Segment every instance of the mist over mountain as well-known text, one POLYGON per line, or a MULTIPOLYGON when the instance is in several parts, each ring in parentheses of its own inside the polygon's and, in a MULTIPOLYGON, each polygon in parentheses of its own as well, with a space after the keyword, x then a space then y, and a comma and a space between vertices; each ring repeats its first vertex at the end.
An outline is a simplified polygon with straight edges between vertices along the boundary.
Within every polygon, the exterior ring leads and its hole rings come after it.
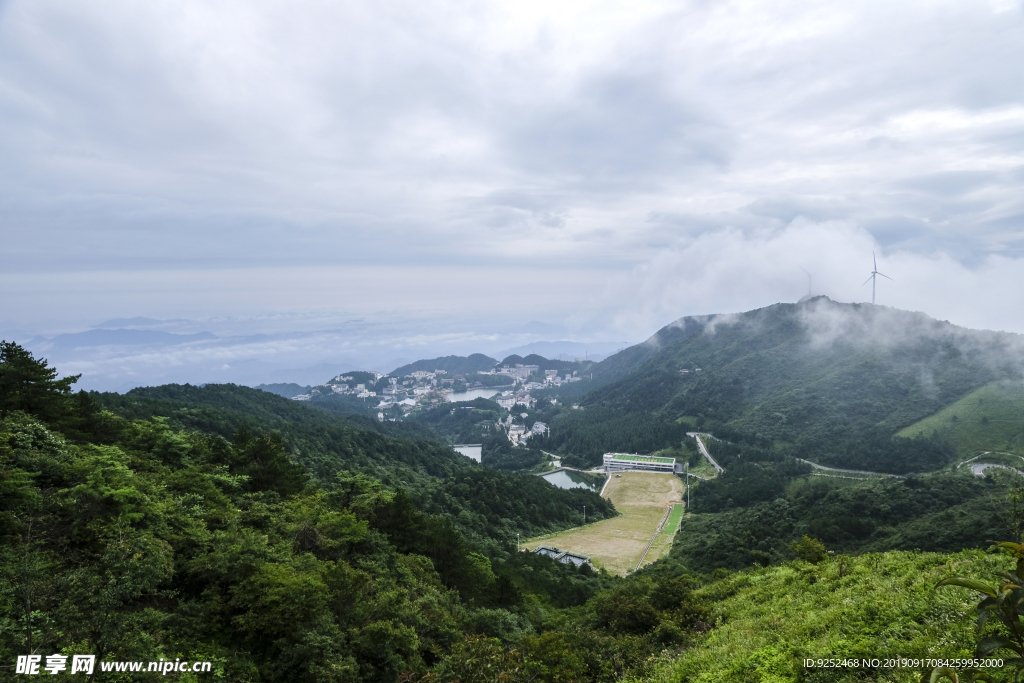
MULTIPOLYGON (((232 383, 251 386, 276 383, 321 384, 340 373, 356 369, 388 372, 421 359, 484 354, 493 359, 505 358, 507 349, 521 349, 541 340, 551 327, 563 335, 563 329, 534 321, 526 325, 499 319, 454 316, 417 318, 384 314, 362 317, 336 312, 205 318, 201 319, 137 317, 110 318, 99 325, 48 324, 36 330, 0 329, 0 339, 14 339, 33 352, 54 362, 61 373, 80 376, 79 389, 123 392, 139 386, 154 386, 169 383, 232 383)), ((589 334, 577 342, 556 343, 588 345, 589 334)))
MULTIPOLYGON (((552 424, 552 440, 566 453, 592 463, 602 449, 656 450, 694 426, 738 434, 817 461, 905 472, 910 463, 900 461, 900 442, 890 440, 893 434, 991 381, 1024 378, 1024 337, 1017 334, 967 329, 917 313, 866 304, 843 304, 821 296, 798 304, 779 304, 739 314, 686 317, 667 325, 647 340, 593 366, 593 380, 570 388, 578 393, 581 412, 562 416, 552 424), (610 420, 652 420, 664 427, 645 440, 597 443, 586 436, 610 420)), ((932 454, 917 462, 921 466, 940 466, 942 455, 932 454)))
POLYGON ((52 338, 37 337, 28 343, 41 352, 66 352, 82 348, 108 346, 108 347, 133 346, 162 347, 216 339, 216 336, 208 332, 201 332, 193 334, 178 334, 161 331, 126 329, 96 329, 83 332, 59 335, 52 338))

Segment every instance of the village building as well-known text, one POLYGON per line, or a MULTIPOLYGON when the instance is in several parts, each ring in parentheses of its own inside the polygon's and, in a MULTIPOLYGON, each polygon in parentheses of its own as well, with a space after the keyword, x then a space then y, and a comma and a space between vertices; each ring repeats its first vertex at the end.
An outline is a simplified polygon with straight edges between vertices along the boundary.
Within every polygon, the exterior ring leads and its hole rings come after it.
POLYGON ((594 569, 589 557, 579 554, 567 551, 563 551, 554 547, 540 546, 534 550, 534 553, 546 556, 564 564, 572 564, 578 567, 584 563, 594 569))
POLYGON ((676 469, 676 458, 646 456, 634 454, 612 453, 605 453, 603 459, 606 474, 607 473, 630 471, 645 471, 674 473, 676 469))

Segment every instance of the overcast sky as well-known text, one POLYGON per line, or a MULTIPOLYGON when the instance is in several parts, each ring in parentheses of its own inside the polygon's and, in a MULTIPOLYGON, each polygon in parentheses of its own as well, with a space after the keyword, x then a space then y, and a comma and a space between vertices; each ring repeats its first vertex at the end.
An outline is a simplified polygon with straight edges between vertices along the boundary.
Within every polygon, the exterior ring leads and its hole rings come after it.
POLYGON ((301 315, 311 310, 384 317, 539 320, 597 338, 639 340, 680 315, 737 311, 798 298, 811 288, 841 301, 869 301, 872 250, 883 274, 877 301, 966 325, 1024 332, 1024 9, 1020 0, 830 2, 559 2, 393 1, 357 2, 0 0, 0 322, 9 329, 83 325, 116 316, 186 317, 301 315))

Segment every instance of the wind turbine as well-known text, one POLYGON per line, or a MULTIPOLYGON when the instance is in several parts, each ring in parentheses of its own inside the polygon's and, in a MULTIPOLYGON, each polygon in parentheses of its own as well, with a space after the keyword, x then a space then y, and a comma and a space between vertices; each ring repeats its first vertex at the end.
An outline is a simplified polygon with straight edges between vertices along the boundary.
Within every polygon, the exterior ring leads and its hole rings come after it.
POLYGON ((868 280, 872 282, 872 304, 875 304, 875 296, 876 276, 880 275, 894 282, 892 278, 877 271, 877 260, 873 251, 873 261, 874 267, 868 279, 862 284, 867 284, 868 280))
POLYGON ((804 299, 810 299, 812 295, 812 277, 811 273, 801 267, 800 269, 808 276, 808 293, 804 299))

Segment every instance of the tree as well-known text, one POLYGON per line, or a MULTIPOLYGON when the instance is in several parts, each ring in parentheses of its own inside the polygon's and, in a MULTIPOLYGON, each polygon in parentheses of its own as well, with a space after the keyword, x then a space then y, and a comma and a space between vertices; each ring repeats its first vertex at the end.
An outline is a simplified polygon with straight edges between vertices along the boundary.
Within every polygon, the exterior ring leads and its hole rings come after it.
POLYGON ((804 535, 801 540, 792 542, 789 547, 797 559, 803 560, 814 564, 818 563, 828 555, 825 546, 818 540, 804 535))
MULTIPOLYGON (((1013 654, 1009 658, 1003 657, 1004 665, 1011 667, 1014 673, 1013 680, 1019 680, 1024 671, 1024 574, 1024 544, 1008 542, 995 543, 992 549, 1003 551, 1016 561, 1015 570, 999 572, 1000 582, 992 585, 967 577, 948 577, 940 581, 935 587, 951 585, 977 591, 985 596, 977 606, 977 619, 979 631, 993 621, 998 633, 981 638, 976 647, 975 658, 987 658, 1002 650, 1008 650, 1013 654)), ((945 668, 935 668, 930 675, 933 683, 945 677, 956 683, 960 678, 954 670, 945 668)), ((986 673, 972 668, 963 672, 965 681, 991 680, 986 673)))
POLYGON ((15 411, 21 411, 34 415, 51 424, 66 418, 73 410, 71 402, 71 385, 78 381, 81 375, 70 376, 57 380, 58 371, 48 366, 45 359, 36 360, 30 352, 14 342, 0 341, 0 419, 15 411))

